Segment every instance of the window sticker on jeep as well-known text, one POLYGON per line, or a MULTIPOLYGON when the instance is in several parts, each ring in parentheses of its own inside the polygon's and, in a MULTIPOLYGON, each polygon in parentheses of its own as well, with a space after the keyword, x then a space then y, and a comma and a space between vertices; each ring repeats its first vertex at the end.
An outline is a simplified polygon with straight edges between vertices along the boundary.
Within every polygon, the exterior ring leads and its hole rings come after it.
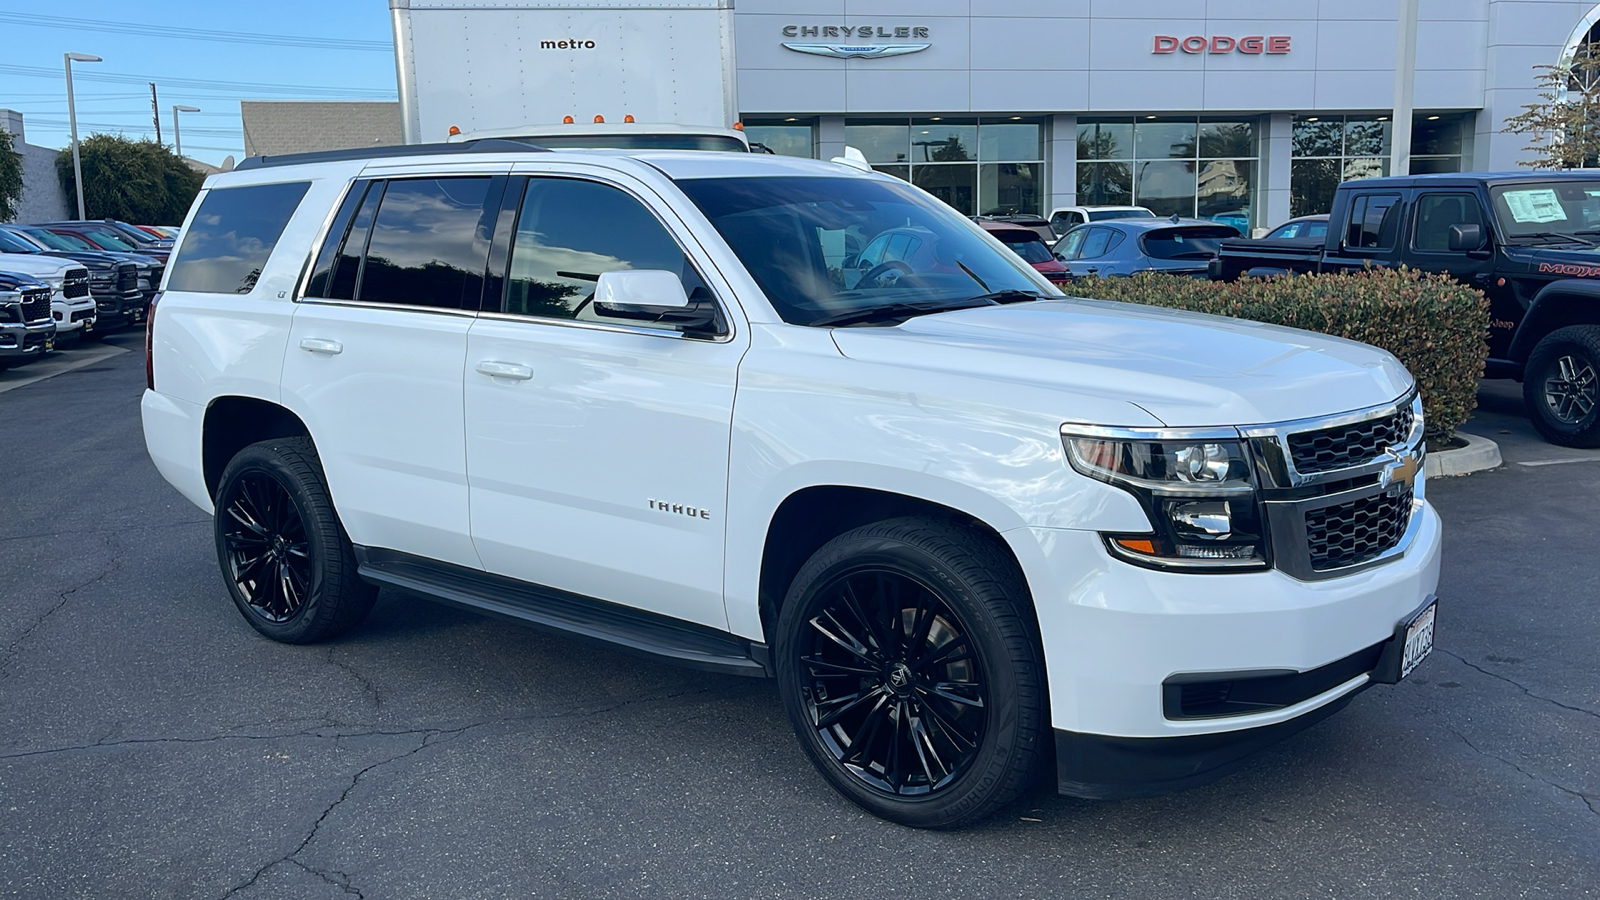
POLYGON ((1560 221, 1566 221, 1568 217, 1561 204, 1554 189, 1545 188, 1504 192, 1503 197, 1516 223, 1546 223, 1560 221))

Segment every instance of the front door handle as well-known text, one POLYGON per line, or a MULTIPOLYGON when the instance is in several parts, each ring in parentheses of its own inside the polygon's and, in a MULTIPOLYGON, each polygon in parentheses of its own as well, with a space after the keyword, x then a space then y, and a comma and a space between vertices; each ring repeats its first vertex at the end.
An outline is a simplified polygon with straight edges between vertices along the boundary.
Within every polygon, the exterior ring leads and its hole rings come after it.
POLYGON ((532 379, 534 373, 530 367, 515 364, 493 361, 483 361, 477 364, 476 368, 479 373, 496 378, 504 378, 519 381, 524 381, 532 379))
POLYGON ((302 350, 317 354, 336 355, 342 352, 342 344, 336 341, 312 338, 306 338, 301 340, 299 345, 302 350))

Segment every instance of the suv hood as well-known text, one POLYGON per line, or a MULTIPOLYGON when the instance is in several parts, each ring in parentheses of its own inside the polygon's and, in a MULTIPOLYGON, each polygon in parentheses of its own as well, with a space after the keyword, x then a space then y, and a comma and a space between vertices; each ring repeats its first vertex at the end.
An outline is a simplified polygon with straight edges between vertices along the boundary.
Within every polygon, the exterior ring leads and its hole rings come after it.
MULTIPOLYGON (((1067 394, 1130 402, 1171 427, 1267 424, 1350 411, 1395 400, 1411 388, 1414 379, 1390 353, 1368 345, 1279 326, 1119 302, 1074 299, 955 311, 915 318, 895 327, 843 327, 832 329, 839 352, 852 359, 1055 389, 1067 394)), ((1146 417, 1131 409, 1127 422, 1095 422, 1104 425, 1146 425, 1146 417)), ((1073 417, 1073 403, 1066 397, 1060 410, 1065 422, 1073 417)))

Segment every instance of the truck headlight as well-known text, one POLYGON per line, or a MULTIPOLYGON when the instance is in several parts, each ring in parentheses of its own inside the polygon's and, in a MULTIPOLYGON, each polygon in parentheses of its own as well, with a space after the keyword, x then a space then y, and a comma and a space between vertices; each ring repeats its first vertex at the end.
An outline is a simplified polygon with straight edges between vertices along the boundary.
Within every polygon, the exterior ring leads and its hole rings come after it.
POLYGON ((1069 464, 1080 473, 1127 490, 1137 498, 1149 517, 1154 530, 1145 534, 1104 534, 1108 550, 1123 560, 1150 567, 1194 571, 1265 568, 1269 561, 1262 510, 1258 500, 1253 461, 1247 444, 1234 429, 1134 429, 1068 425, 1061 432, 1069 464))

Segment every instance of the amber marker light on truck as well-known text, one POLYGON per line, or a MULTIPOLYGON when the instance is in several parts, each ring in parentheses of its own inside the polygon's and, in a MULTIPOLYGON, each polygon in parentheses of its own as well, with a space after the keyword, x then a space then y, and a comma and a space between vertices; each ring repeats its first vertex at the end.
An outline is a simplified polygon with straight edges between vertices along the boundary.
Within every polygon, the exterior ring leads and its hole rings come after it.
POLYGON ((604 119, 603 115, 594 115, 594 123, 599 124, 603 124, 605 120, 604 119))
POLYGON ((574 116, 568 115, 563 117, 562 124, 574 124, 574 116))

